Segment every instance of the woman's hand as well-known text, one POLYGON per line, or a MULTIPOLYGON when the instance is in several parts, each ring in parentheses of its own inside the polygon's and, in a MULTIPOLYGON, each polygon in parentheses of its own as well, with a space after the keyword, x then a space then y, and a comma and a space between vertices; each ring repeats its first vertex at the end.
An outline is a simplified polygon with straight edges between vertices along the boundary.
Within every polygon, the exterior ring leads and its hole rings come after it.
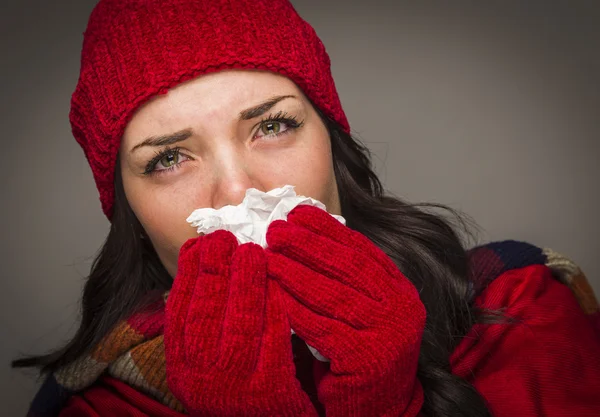
POLYGON ((268 275, 278 281, 284 290, 284 300, 291 326, 302 339, 331 361, 330 370, 321 381, 318 388, 319 400, 324 404, 327 417, 374 416, 417 416, 423 401, 422 388, 416 377, 421 338, 427 314, 416 289, 400 271, 388 256, 363 235, 344 226, 323 210, 309 206, 298 206, 289 215, 287 221, 276 221, 271 224, 267 233, 268 251, 268 275))
POLYGON ((231 232, 217 231, 208 235, 188 240, 181 248, 177 274, 166 305, 165 345, 167 385, 192 416, 317 416, 315 409, 296 379, 291 347, 290 326, 284 309, 281 290, 275 282, 266 278, 266 253, 260 246, 253 244, 239 245, 231 232))

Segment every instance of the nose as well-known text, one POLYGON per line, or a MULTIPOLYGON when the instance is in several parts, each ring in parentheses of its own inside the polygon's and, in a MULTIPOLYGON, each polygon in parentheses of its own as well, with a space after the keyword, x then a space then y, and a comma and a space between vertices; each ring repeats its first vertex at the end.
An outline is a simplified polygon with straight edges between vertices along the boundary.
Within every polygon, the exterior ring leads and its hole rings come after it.
POLYGON ((252 188, 259 188, 253 179, 250 165, 243 149, 236 148, 235 146, 223 146, 215 157, 214 173, 215 177, 212 200, 212 204, 213 208, 218 209, 227 205, 239 205, 243 200, 247 189, 252 188))

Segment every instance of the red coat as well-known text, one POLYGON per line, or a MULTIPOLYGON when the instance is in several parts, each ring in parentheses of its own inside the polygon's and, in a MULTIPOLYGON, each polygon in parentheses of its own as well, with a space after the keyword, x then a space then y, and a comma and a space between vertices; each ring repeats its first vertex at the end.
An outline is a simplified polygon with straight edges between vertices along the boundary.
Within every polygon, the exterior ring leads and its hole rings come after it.
MULTIPOLYGON (((452 372, 471 382, 487 401, 492 414, 497 417, 557 416, 600 417, 600 330, 597 325, 598 316, 586 316, 568 287, 554 279, 549 268, 543 265, 532 265, 503 272, 476 298, 476 305, 483 308, 505 311, 506 315, 520 319, 520 324, 476 324, 451 355, 452 372)), ((105 377, 82 393, 72 397, 59 417, 83 416, 140 417, 183 416, 113 378, 105 377)))

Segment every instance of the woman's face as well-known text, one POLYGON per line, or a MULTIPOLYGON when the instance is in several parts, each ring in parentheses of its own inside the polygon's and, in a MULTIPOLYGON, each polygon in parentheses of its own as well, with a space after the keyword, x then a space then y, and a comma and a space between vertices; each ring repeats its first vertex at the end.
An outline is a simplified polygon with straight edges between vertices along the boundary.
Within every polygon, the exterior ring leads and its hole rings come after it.
POLYGON ((195 209, 240 204, 248 187, 266 191, 289 184, 296 186, 296 193, 321 200, 333 214, 341 214, 338 192, 334 175, 329 134, 324 124, 300 89, 288 78, 270 72, 228 70, 205 75, 182 84, 162 95, 151 100, 139 109, 126 127, 120 149, 120 160, 124 187, 128 202, 150 238, 163 264, 173 277, 176 273, 179 250, 185 241, 196 236, 196 231, 185 220, 195 209))

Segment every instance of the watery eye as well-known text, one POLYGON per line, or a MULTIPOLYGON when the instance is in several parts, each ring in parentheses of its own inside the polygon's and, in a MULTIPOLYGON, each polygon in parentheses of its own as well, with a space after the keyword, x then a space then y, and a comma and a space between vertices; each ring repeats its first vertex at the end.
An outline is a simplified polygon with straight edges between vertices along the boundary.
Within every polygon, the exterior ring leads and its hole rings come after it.
POLYGON ((285 123, 277 122, 278 121, 274 121, 270 122, 267 122, 261 125, 260 130, 264 135, 271 135, 280 133, 282 129, 282 125, 286 126, 285 125, 285 123))
POLYGON ((178 152, 171 152, 159 160, 160 164, 161 165, 166 168, 168 168, 172 166, 177 164, 179 161, 180 156, 178 152))

